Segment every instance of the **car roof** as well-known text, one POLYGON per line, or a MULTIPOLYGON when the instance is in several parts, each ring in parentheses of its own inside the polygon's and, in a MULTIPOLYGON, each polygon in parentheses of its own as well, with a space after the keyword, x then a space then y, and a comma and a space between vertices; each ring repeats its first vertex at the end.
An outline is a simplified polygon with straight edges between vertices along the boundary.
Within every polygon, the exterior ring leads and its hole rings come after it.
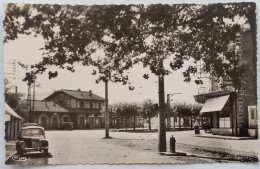
POLYGON ((22 125, 37 125, 37 123, 25 123, 22 125))
POLYGON ((26 127, 22 127, 22 129, 40 129, 44 130, 44 128, 40 126, 28 126, 26 127))

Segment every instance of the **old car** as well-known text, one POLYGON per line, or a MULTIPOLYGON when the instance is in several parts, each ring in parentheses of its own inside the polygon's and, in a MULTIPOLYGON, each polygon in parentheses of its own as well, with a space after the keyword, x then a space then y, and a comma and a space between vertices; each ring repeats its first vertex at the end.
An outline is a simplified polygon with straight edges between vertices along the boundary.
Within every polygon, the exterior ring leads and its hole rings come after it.
POLYGON ((38 124, 36 123, 25 123, 21 125, 23 126, 22 127, 34 126, 38 126, 38 124))
POLYGON ((48 154, 49 143, 48 142, 46 139, 45 135, 44 128, 39 126, 27 126, 29 127, 24 127, 22 128, 18 137, 19 140, 16 143, 16 148, 17 154, 22 155, 25 153, 34 151, 35 152, 43 152, 46 154, 48 154))

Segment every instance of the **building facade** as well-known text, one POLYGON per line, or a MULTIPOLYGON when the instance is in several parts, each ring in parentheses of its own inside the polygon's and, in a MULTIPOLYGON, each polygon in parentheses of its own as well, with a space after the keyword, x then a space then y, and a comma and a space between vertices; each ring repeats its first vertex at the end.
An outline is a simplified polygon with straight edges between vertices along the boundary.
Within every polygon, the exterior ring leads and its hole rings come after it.
POLYGON ((101 110, 104 105, 104 98, 101 97, 95 94, 90 90, 89 92, 78 90, 66 90, 62 89, 54 92, 43 100, 34 102, 34 107, 32 111, 33 117, 33 121, 39 124, 48 129, 48 128, 52 129, 56 129, 61 127, 63 123, 68 122, 73 123, 74 128, 80 129, 93 128, 100 128, 104 126, 104 115, 102 115, 101 110))
POLYGON ((244 67, 244 71, 240 80, 240 87, 235 88, 233 84, 234 82, 232 77, 222 77, 219 81, 215 81, 215 76, 210 76, 211 85, 209 89, 204 92, 194 96, 195 100, 199 103, 203 103, 203 107, 200 113, 202 116, 207 117, 207 121, 211 124, 212 134, 223 135, 243 136, 247 136, 258 137, 257 112, 257 104, 256 83, 255 58, 254 53, 255 47, 254 49, 252 38, 252 34, 250 30, 247 30, 236 33, 235 43, 233 50, 235 50, 236 56, 237 61, 238 59, 238 65, 244 67))

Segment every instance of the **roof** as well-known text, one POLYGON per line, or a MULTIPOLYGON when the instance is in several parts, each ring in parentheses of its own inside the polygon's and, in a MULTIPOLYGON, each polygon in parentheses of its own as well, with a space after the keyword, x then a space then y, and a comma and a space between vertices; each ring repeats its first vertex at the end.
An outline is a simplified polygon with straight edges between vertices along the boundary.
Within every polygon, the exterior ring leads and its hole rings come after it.
POLYGON ((6 102, 5 104, 5 114, 9 114, 17 118, 22 119, 22 117, 17 114, 6 102))
POLYGON ((72 90, 62 89, 60 90, 59 90, 55 92, 46 98, 43 100, 45 100, 51 97, 57 93, 60 93, 61 92, 69 95, 77 99, 92 100, 97 100, 104 101, 105 99, 93 93, 92 94, 91 96, 90 92, 78 90, 72 90))
POLYGON ((67 112, 69 111, 64 108, 60 106, 56 103, 55 103, 52 101, 39 101, 35 100, 34 103, 34 111, 47 112, 67 112))
POLYGON ((194 95, 195 101, 199 103, 205 103, 207 99, 221 96, 230 95, 234 94, 236 92, 228 91, 218 91, 216 92, 211 92, 203 94, 194 95))
POLYGON ((29 126, 25 127, 22 127, 22 129, 35 129, 35 128, 44 130, 44 128, 40 126, 29 126))

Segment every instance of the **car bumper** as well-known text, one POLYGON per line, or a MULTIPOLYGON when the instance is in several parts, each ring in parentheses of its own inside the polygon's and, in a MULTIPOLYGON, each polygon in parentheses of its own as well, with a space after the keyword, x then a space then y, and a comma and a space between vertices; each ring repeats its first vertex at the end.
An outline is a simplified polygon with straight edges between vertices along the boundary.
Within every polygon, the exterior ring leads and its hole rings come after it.
POLYGON ((36 151, 47 150, 50 148, 48 147, 38 147, 34 148, 22 148, 22 151, 27 152, 36 151))

